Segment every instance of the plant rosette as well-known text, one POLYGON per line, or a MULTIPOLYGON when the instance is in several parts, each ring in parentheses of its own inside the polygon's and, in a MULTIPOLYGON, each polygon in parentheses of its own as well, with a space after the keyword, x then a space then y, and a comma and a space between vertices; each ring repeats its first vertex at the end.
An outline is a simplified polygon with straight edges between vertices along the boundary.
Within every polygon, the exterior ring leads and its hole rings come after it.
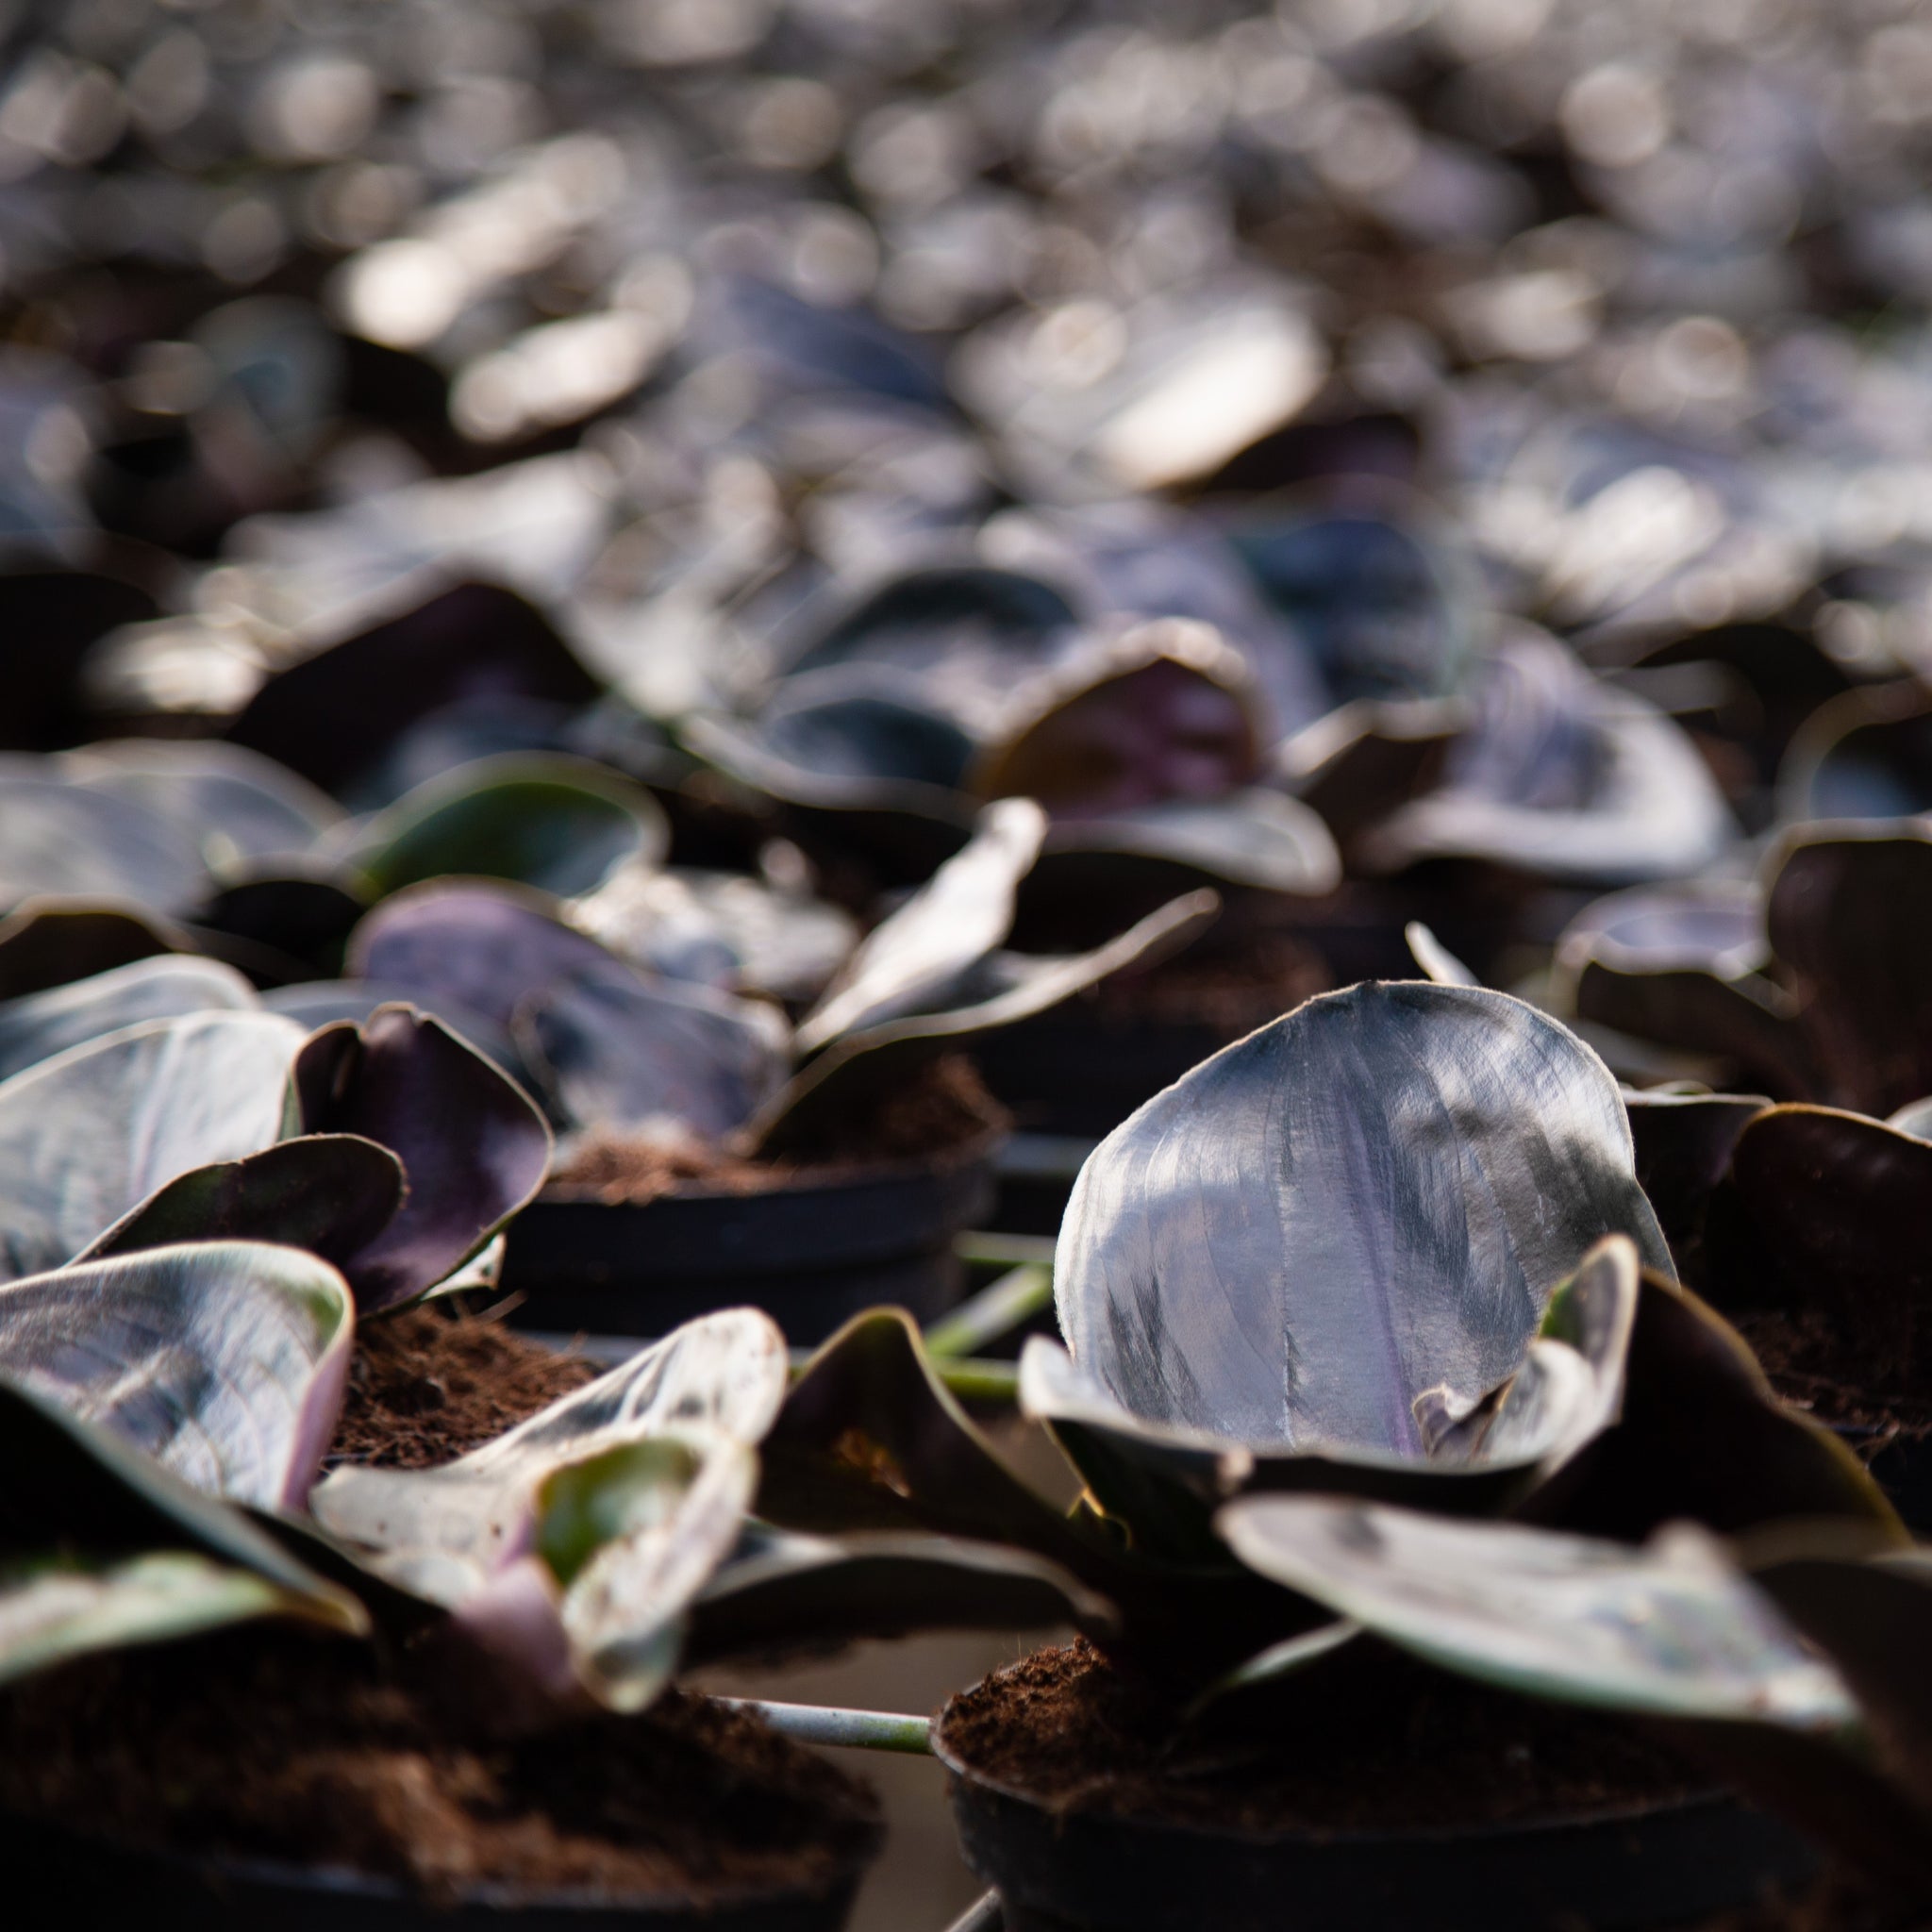
MULTIPOLYGON (((1832 1519, 1878 1542, 1905 1540, 1895 1516, 1842 1445, 1777 1401, 1733 1332, 1672 1277, 1663 1236, 1637 1180, 1629 1126, 1614 1080, 1584 1043, 1524 1003, 1477 989, 1398 982, 1320 997, 1205 1063, 1103 1141, 1081 1173, 1060 1238, 1054 1285, 1064 1346, 1036 1338, 1021 1357, 1022 1409, 1046 1425, 1086 1486, 1080 1507, 1064 1518, 1010 1474, 947 1397, 908 1326, 882 1314, 855 1324, 808 1365, 766 1441, 760 1513, 808 1529, 886 1524, 1007 1541, 1055 1562, 1115 1606, 1119 1628, 1008 1671, 954 1706, 937 1744, 959 1771, 961 1831, 1031 1844, 1054 1874, 1019 1900, 1042 1924, 1160 1924, 1153 1900, 1210 1897, 1226 1924, 1274 1924, 1283 1887, 1332 1898, 1341 1924, 1357 1872, 1400 1873, 1390 1844, 1408 1843, 1417 1898, 1451 1871, 1522 1874, 1514 1901, 1555 1917, 1597 1887, 1615 1890, 1632 1924, 1698 1910, 1804 1866, 1788 1831, 1714 1794, 1712 1781, 1617 1728, 1416 1684, 1340 1625, 1322 1599, 1255 1564, 1216 1516, 1231 1499, 1339 1495, 1458 1524, 1513 1517, 1636 1542, 1678 1518, 1727 1535, 1793 1519, 1832 1519), (1307 1738, 1357 1737, 1360 1760, 1307 1762, 1307 1738), (1081 1846, 1131 1875, 1083 1890, 1081 1846)), ((1002 1853, 981 1847, 982 1869, 1004 1886, 1002 1853)))
POLYGON ((44 1882, 108 1904, 142 1886, 243 1922, 272 1905, 315 1917, 413 1923, 426 1901, 520 1914, 607 1912, 639 1923, 836 1926, 878 1834, 865 1791, 763 1726, 671 1687, 681 1657, 920 1628, 1020 1624, 1105 1609, 1046 1563, 934 1538, 787 1538, 748 1519, 762 1438, 783 1399, 789 1369, 781 1334, 755 1309, 714 1314, 594 1378, 513 1336, 497 1352, 523 1353, 524 1391, 481 1427, 459 1381, 406 1374, 413 1362, 453 1369, 426 1334, 485 1327, 436 1305, 361 1320, 344 1274, 310 1251, 247 1240, 178 1242, 81 1260, 0 1287, 0 1434, 12 1466, 35 1470, 0 1524, 0 1806, 13 1833, 42 1832, 44 1882), (444 1426, 425 1439, 419 1405, 430 1388, 445 1402, 444 1426), (729 1626, 714 1626, 699 1602, 721 1588, 734 1599, 729 1626))

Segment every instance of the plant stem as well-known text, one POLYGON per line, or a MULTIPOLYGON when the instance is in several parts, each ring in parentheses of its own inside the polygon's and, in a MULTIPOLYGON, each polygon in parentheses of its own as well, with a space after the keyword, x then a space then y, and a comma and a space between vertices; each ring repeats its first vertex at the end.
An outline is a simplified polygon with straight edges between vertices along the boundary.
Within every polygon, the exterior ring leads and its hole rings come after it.
POLYGON ((713 1701, 727 1707, 756 1714, 783 1735, 802 1742, 917 1755, 931 1755, 928 1719, 909 1715, 720 1696, 713 1701))
POLYGON ((925 1329, 924 1338, 928 1355, 936 1360, 974 1356, 1051 1305, 1054 1283, 1052 1267, 1030 1262, 1013 1268, 925 1329))
POLYGON ((1052 1267, 1057 1241, 1052 1236, 968 1231, 956 1237, 952 1248, 957 1257, 967 1264, 1009 1267, 1031 1263, 1052 1267))

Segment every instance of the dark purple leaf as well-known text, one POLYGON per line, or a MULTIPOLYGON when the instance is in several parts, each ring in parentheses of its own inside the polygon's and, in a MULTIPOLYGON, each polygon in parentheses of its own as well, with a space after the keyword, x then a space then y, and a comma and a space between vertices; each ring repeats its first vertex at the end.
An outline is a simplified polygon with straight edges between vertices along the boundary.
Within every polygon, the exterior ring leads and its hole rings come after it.
POLYGON ((393 1219, 408 1191, 402 1163, 389 1149, 349 1134, 327 1134, 287 1140, 243 1158, 193 1170, 164 1185, 90 1244, 77 1261, 126 1254, 184 1241, 243 1241, 273 1242, 307 1249, 344 1271, 393 1219))
POLYGON ((541 1187, 552 1147, 541 1115, 515 1085, 440 1023, 407 1007, 381 1008, 360 1030, 346 1024, 324 1029, 304 1045, 293 1069, 291 1086, 300 1129, 309 1134, 357 1134, 394 1152, 405 1168, 409 1190, 400 1212, 344 1265, 365 1315, 420 1296, 474 1254, 541 1187))

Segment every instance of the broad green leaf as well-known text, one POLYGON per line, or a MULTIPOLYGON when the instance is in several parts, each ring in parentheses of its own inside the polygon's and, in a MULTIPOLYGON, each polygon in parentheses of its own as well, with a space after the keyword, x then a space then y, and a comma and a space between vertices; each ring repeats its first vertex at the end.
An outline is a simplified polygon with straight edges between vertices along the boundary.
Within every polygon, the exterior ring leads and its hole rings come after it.
POLYGON ((372 821, 342 856, 384 893, 441 875, 474 875, 516 881, 559 893, 588 892, 626 858, 660 858, 669 841, 663 815, 648 793, 596 763, 559 756, 510 753, 474 761, 425 782, 372 821))

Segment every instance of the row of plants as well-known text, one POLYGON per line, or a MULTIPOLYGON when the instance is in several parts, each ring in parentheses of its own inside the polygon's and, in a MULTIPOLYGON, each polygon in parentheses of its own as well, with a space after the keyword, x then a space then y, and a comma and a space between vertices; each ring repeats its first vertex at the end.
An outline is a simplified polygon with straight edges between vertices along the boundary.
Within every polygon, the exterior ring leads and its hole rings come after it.
MULTIPOLYGON (((181 1886, 209 1859, 250 1911, 334 1872, 354 1897, 600 1901, 612 1911, 841 1914, 876 1831, 863 1797, 756 1725, 671 1688, 679 1664, 923 1629, 1074 1623, 1080 1640, 998 1673, 935 1721, 964 1845, 1019 1925, 1160 1926, 1207 1901, 1228 1924, 1274 1924, 1285 1887, 1317 1924, 1424 1905, 1491 1923, 1666 1924, 1740 1903, 1813 1865, 1777 1813, 1910 1897, 1927 1886, 1918 1652, 1927 1575, 1898 1513, 1840 1434, 1778 1396, 1734 1327, 1681 1282, 1674 1255, 1699 1253, 1707 1284, 1739 1281, 1712 1230, 1740 1168, 1674 1166, 1664 1222, 1641 1185, 1651 1117, 1724 1116, 1739 1144, 1790 1112, 1690 1096, 1625 1097, 1589 1046, 1514 997, 1416 979, 1319 997, 1204 1063, 1107 1138, 1081 1172, 1055 1257, 1060 1342, 1028 1341, 1016 1392, 1074 1467, 1082 1500, 1070 1517, 1010 1472, 903 1309, 860 1314, 793 1371, 777 1324, 749 1307, 704 1314, 604 1373, 438 1307, 490 1277, 477 1259, 544 1179, 550 1130, 513 1081, 438 1021, 400 1004, 312 1031, 245 1003, 137 1022, 33 1059, 0 1085, 11 1189, 0 1349, 19 1485, 8 1507, 8 1813, 50 1833, 32 1864, 51 1888, 181 1886), (465 1386, 458 1347, 496 1352, 465 1386)), ((16 1001, 8 1037, 155 981, 141 961, 16 1001)), ((845 1735, 904 1748, 924 1725, 849 1716, 845 1735)))
POLYGON ((0 1775, 1 1921, 55 1926, 142 1911, 214 1924, 925 1925, 940 1874, 864 1895, 899 1849, 844 1746, 937 1756, 981 1901, 954 1932, 1450 1925, 1906 1932, 1932 1922, 1932 1704, 1926 1692, 1932 1021, 1920 963, 1932 874, 1923 28, 1889 0, 1749 0, 1611 12, 1586 0, 1018 5, 1012 0, 58 1, 0 11, 0 1775), (721 1674, 964 1629, 1029 1653, 928 1712, 703 1695, 721 1674))

